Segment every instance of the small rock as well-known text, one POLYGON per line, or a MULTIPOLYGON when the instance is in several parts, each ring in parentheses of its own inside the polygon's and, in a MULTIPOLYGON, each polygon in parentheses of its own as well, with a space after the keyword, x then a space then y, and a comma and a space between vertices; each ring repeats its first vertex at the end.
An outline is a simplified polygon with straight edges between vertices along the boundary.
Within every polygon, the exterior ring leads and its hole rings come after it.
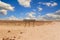
POLYGON ((8 33, 11 32, 9 29, 8 33))
POLYGON ((14 38, 16 38, 15 35, 14 38))

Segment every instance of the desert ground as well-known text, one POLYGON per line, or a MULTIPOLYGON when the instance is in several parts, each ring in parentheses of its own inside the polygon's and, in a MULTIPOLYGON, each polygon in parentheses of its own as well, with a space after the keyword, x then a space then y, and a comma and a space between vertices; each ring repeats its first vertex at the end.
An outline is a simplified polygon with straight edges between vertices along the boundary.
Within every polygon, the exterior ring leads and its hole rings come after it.
POLYGON ((0 40, 60 40, 60 21, 0 21, 0 40))

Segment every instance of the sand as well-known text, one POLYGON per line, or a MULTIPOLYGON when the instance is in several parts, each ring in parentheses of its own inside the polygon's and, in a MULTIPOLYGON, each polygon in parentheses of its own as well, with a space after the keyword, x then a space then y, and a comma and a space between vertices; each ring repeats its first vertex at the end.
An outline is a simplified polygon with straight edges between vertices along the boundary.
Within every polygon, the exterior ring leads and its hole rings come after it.
POLYGON ((49 22, 45 21, 41 21, 37 22, 38 21, 32 22, 28 22, 22 21, 24 22, 17 21, 19 22, 15 21, 14 22, 12 21, 0 21, 0 40, 60 40, 60 21, 47 21, 49 22))

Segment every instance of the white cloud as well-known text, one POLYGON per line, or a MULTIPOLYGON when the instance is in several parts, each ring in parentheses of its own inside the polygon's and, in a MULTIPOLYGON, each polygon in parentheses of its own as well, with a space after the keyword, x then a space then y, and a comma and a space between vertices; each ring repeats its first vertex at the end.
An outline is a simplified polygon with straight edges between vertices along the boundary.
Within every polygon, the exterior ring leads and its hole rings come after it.
POLYGON ((32 1, 30 0, 18 0, 19 4, 25 7, 31 7, 30 2, 32 1))
POLYGON ((43 9, 39 7, 38 6, 38 11, 42 11, 43 9))
POLYGON ((57 11, 53 13, 49 13, 45 15, 37 17, 40 19, 38 20, 47 20, 45 21, 49 20, 47 21, 52 20, 60 20, 60 10, 57 11))
POLYGON ((13 16, 11 16, 6 19, 11 20, 19 20, 19 19, 12 15, 13 16))
POLYGON ((43 4, 44 5, 53 7, 58 5, 58 3, 54 2, 50 3, 52 2, 44 2, 46 3, 39 2, 39 4, 43 4))
POLYGON ((51 6, 57 6, 58 5, 55 1, 52 5, 51 3, 51 6))
POLYGON ((43 3, 43 5, 50 6, 51 6, 51 3, 43 3))
POLYGON ((50 14, 45 14, 49 17, 55 18, 60 17, 60 15, 50 14))
POLYGON ((0 20, 11 20, 22 21, 23 19, 24 18, 19 18, 13 15, 11 15, 11 16, 3 18, 0 18, 0 20))
POLYGON ((24 19, 34 19, 38 21, 41 21, 39 20, 44 21, 49 21, 56 20, 60 20, 60 10, 57 11, 53 13, 48 13, 44 15, 41 16, 40 14, 37 18, 35 15, 37 13, 33 12, 30 12, 28 13, 26 18, 24 19))
POLYGON ((6 15, 8 10, 13 11, 14 10, 14 6, 13 8, 10 4, 5 3, 1 1, 0 2, 0 13, 5 14, 6 15))
POLYGON ((0 20, 18 20, 18 18, 12 15, 12 16, 7 17, 3 18, 0 18, 0 20))
POLYGON ((24 19, 18 18, 17 17, 13 15, 11 16, 10 16, 4 19, 5 20, 20 20, 20 21, 24 19))
POLYGON ((26 15, 28 16, 24 19, 35 19, 36 18, 35 15, 37 13, 33 12, 30 12, 26 15))
POLYGON ((3 9, 1 11, 0 9, 0 13, 3 13, 1 14, 6 15, 7 14, 7 10, 3 9))

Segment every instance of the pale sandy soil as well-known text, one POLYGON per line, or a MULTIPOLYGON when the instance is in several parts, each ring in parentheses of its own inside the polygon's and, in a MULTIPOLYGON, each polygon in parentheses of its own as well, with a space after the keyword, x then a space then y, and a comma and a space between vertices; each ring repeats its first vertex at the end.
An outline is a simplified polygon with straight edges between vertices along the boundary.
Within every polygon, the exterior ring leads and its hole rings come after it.
POLYGON ((41 22, 37 23, 39 22, 34 23, 34 26, 32 21, 30 24, 26 23, 26 25, 23 23, 22 22, 20 27, 20 25, 15 25, 9 24, 11 25, 7 24, 1 25, 4 23, 0 23, 0 40, 60 40, 60 22, 58 21, 54 22, 56 21, 53 22, 49 23, 51 22, 46 22, 42 23, 44 22, 41 22))

